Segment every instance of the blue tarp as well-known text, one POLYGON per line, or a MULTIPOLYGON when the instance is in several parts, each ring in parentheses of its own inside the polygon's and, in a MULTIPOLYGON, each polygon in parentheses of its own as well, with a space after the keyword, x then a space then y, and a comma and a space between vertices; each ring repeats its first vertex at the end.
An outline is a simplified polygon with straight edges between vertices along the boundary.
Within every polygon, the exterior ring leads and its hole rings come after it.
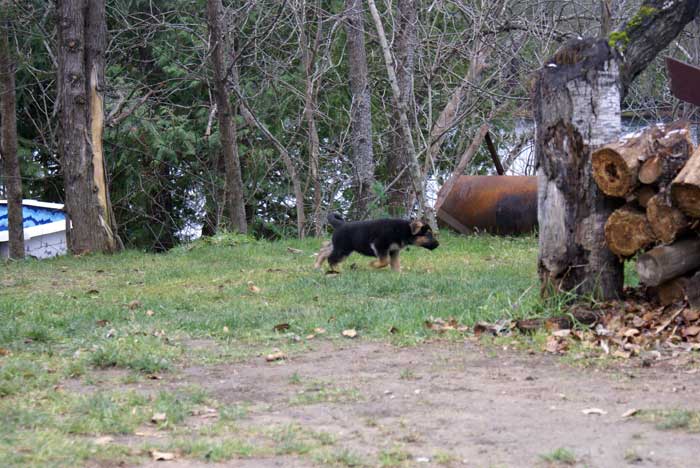
MULTIPOLYGON (((65 214, 62 210, 30 206, 23 206, 23 226, 26 228, 50 223, 63 220, 65 219, 65 214)), ((8 212, 7 205, 3 203, 4 204, 0 204, 0 231, 8 231, 8 212)))

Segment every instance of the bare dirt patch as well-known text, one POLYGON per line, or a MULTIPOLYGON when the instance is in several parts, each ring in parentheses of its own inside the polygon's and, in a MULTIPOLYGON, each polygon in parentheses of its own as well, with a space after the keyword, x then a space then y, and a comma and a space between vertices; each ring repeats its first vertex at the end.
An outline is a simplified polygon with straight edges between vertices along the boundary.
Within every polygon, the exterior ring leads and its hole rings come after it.
MULTIPOLYGON (((629 409, 681 408, 698 410, 697 399, 700 389, 696 363, 685 363, 682 369, 667 364, 649 368, 633 367, 609 370, 579 369, 562 363, 559 358, 486 348, 474 343, 436 343, 402 349, 384 343, 319 341, 312 350, 281 362, 269 363, 263 357, 235 364, 186 368, 176 377, 157 384, 177 387, 197 383, 224 406, 242 405, 247 408, 240 426, 254 428, 293 425, 332 435, 334 441, 330 449, 332 453, 352 453, 369 466, 385 465, 516 466, 548 465, 542 457, 562 448, 573 454, 579 464, 589 466, 687 466, 696 456, 700 435, 679 431, 662 431, 635 418, 621 417, 629 409), (606 414, 583 414, 583 409, 601 408, 606 414)), ((230 462, 237 466, 318 466, 318 461, 302 458, 268 457, 230 462)), ((181 459, 178 466, 191 466, 181 459)))

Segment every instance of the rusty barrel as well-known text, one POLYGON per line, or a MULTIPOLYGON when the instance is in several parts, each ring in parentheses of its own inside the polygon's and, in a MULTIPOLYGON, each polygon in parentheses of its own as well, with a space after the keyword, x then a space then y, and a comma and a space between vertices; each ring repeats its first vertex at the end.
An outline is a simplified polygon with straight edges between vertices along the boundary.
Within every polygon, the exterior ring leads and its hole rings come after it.
POLYGON ((537 227, 537 178, 533 176, 460 176, 449 194, 438 193, 438 201, 446 196, 437 213, 438 219, 460 232, 466 234, 481 231, 504 235, 526 233, 532 232, 537 227))

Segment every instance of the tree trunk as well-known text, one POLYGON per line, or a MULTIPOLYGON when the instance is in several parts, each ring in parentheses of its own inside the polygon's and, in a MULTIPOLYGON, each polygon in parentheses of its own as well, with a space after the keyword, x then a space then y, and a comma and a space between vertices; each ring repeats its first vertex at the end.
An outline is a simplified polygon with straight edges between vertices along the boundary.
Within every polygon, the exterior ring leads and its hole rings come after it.
POLYGON ((346 0, 346 26, 350 88, 352 96, 351 115, 351 150, 354 169, 353 180, 355 195, 353 210, 355 219, 363 219, 368 215, 373 199, 372 189, 375 179, 375 164, 372 143, 372 128, 371 95, 369 84, 369 77, 364 35, 364 20, 362 0, 346 0))
POLYGON ((653 249, 640 256, 637 261, 637 270, 641 282, 646 285, 651 286, 657 286, 668 280, 692 271, 700 267, 700 239, 695 238, 680 241, 668 246, 660 246, 653 249))
POLYGON ((3 163, 3 169, 7 194, 9 241, 9 258, 14 259, 24 259, 24 241, 22 203, 22 185, 17 148, 15 69, 15 65, 9 44, 9 38, 11 31, 11 19, 9 15, 9 2, 3 1, 0 6, 2 10, 0 38, 0 102, 1 122, 0 153, 3 163))
POLYGON ((580 294, 591 294, 602 299, 616 298, 621 294, 623 282, 622 264, 606 246, 604 228, 606 221, 619 202, 604 196, 593 180, 591 165, 591 150, 618 137, 621 126, 619 74, 617 57, 604 40, 574 40, 564 45, 560 50, 539 72, 534 93, 534 109, 537 137, 536 148, 538 183, 539 258, 538 268, 544 294, 553 291, 570 291, 580 294))
POLYGON ((70 252, 77 254, 92 252, 114 252, 118 247, 107 185, 102 142, 104 123, 103 95, 104 81, 104 56, 106 40, 105 5, 103 0, 62 0, 58 2, 59 60, 60 149, 65 188, 65 201, 68 227, 68 244, 70 252))
POLYGON ((312 216, 315 236, 320 237, 323 232, 322 228, 324 224, 322 217, 322 197, 319 171, 320 163, 320 145, 316 122, 317 105, 316 94, 316 86, 314 76, 314 63, 319 44, 322 25, 319 14, 320 5, 316 4, 313 8, 317 21, 316 35, 312 44, 307 35, 310 30, 306 23, 306 2, 301 2, 300 11, 297 12, 297 20, 299 31, 299 41, 305 73, 304 118, 306 120, 308 137, 309 169, 309 175, 313 189, 313 199, 312 216))
POLYGON ((652 244, 655 239, 654 233, 644 213, 628 205, 614 211, 606 221, 604 229, 606 243, 609 249, 618 256, 627 257, 634 255, 638 251, 652 244))
MULTIPOLYGON (((416 9, 415 0, 398 0, 394 20, 394 28, 393 59, 387 58, 392 56, 388 44, 385 53, 386 66, 394 68, 396 84, 398 91, 393 92, 399 96, 394 98, 394 109, 388 120, 392 123, 393 130, 390 135, 391 146, 388 155, 388 166, 389 178, 395 182, 388 190, 390 210, 395 214, 400 215, 410 213, 415 199, 415 176, 412 172, 411 163, 411 153, 415 154, 415 148, 410 124, 411 120, 409 105, 413 99, 414 61, 416 45, 416 9)), ((374 0, 369 6, 374 19, 374 0)))
MULTIPOLYGON (((418 203, 418 217, 425 217, 430 225, 436 230, 435 212, 427 205, 425 196, 424 183, 412 136, 411 128, 408 118, 407 99, 401 90, 391 53, 380 17, 377 9, 374 0, 367 0, 375 24, 383 54, 389 80, 391 86, 394 105, 399 118, 401 133, 406 152, 406 165, 410 176, 413 192, 418 203)), ((407 15, 406 21, 412 23, 410 27, 415 28, 415 6, 411 0, 405 0, 406 4, 400 0, 399 5, 404 4, 403 15, 407 15)), ((398 56, 404 56, 405 60, 399 60, 403 65, 403 70, 412 69, 413 60, 412 51, 409 56, 407 51, 403 51, 399 48, 398 56)), ((412 70, 409 83, 403 85, 412 91, 412 70)), ((410 44, 411 39, 407 39, 407 44, 410 44)), ((407 90, 404 94, 410 94, 407 90)))
POLYGON ((544 291, 563 290, 581 294, 591 293, 605 299, 617 297, 621 294, 623 279, 622 265, 604 244, 604 223, 618 202, 605 198, 592 179, 590 159, 591 150, 617 138, 620 128, 620 100, 633 80, 680 32, 698 13, 699 0, 680 0, 671 4, 664 0, 644 1, 637 14, 629 20, 614 37, 611 33, 610 44, 603 40, 576 40, 565 44, 539 72, 534 86, 533 103, 537 131, 536 148, 538 176, 538 216, 540 227, 538 269, 544 291), (610 49, 610 45, 624 53, 620 55, 610 49))
POLYGON ((674 204, 687 215, 694 218, 700 218, 700 148, 698 148, 675 178, 671 184, 671 194, 674 204))
POLYGON ((238 152, 237 130, 234 118, 234 112, 226 88, 226 73, 224 48, 226 43, 223 27, 223 17, 224 13, 221 0, 207 0, 208 25, 212 51, 211 56, 215 93, 218 111, 218 117, 225 168, 225 205, 232 228, 236 231, 242 233, 247 233, 247 225, 240 160, 238 152))

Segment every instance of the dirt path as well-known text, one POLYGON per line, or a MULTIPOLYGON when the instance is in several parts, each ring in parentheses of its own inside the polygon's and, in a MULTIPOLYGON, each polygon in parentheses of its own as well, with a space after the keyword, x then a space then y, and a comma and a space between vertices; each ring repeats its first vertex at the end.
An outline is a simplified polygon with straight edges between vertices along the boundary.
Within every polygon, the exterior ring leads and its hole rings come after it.
MULTIPOLYGON (((613 467, 626 465, 680 467, 696 464, 700 435, 681 431, 663 431, 635 418, 621 418, 628 409, 699 409, 700 374, 670 367, 632 368, 609 371, 581 370, 562 364, 559 358, 486 348, 475 344, 439 343, 401 349, 386 344, 358 341, 337 343, 319 341, 314 350, 280 363, 266 363, 262 358, 239 364, 185 369, 171 385, 186 385, 197 382, 219 401, 231 405, 249 404, 241 425, 253 427, 292 424, 334 435, 334 451, 349 450, 370 465, 395 460, 410 466, 536 466, 546 465, 541 456, 563 447, 575 455, 579 466, 613 467), (601 408, 606 415, 584 415, 582 409, 601 408)), ((293 457, 230 461, 229 466, 257 467, 286 466, 319 466, 311 460, 293 457)), ((181 461, 168 466, 196 466, 200 464, 181 461)))

